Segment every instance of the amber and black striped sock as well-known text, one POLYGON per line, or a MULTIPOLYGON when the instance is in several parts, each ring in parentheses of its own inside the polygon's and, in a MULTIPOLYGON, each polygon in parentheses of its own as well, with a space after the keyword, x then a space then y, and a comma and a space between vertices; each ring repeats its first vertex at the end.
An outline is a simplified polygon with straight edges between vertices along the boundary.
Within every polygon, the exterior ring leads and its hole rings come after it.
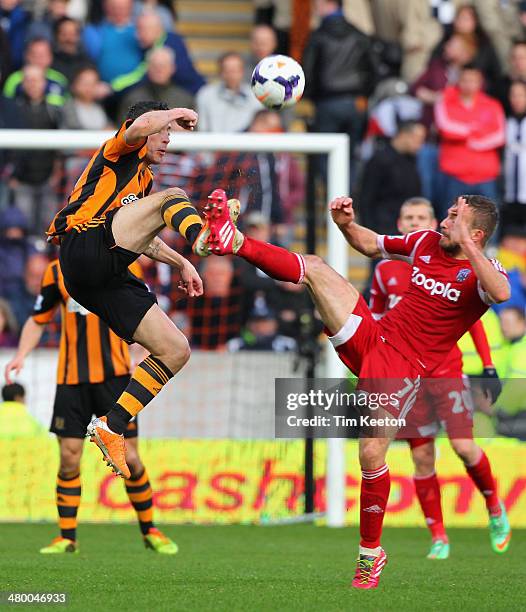
POLYGON ((128 386, 107 415, 108 427, 116 433, 122 434, 126 429, 129 421, 141 411, 161 390, 166 383, 173 377, 173 373, 157 358, 150 355, 135 368, 128 386))
POLYGON ((164 202, 161 207, 161 214, 165 224, 181 234, 186 239, 191 246, 194 243, 202 227, 203 222, 196 209, 185 197, 179 196, 169 196, 164 202))
POLYGON ((62 537, 75 541, 76 540, 77 514, 80 503, 81 495, 81 489, 80 474, 70 477, 62 477, 58 473, 56 488, 56 501, 59 519, 59 526, 62 537))
POLYGON ((125 480, 126 491, 131 502, 136 512, 142 534, 146 535, 150 528, 154 527, 153 520, 153 495, 146 469, 144 469, 142 473, 138 476, 125 480))

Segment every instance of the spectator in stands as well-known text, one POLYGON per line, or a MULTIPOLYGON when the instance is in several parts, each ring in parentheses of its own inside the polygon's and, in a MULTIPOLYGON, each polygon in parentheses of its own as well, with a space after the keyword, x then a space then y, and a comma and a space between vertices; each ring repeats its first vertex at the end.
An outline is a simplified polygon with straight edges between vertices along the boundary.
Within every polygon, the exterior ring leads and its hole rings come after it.
POLYGON ((45 433, 45 429, 29 412, 25 404, 25 391, 23 386, 17 383, 13 383, 4 386, 2 389, 2 403, 0 403, 0 436, 4 439, 9 439, 21 437, 31 437, 36 435, 45 433))
MULTIPOLYGON (((15 203, 28 219, 30 224, 29 229, 31 234, 40 235, 44 230, 56 211, 56 201, 50 184, 50 180, 55 166, 56 150, 32 150, 20 153, 17 157, 10 184, 13 190, 15 203)), ((29 129, 57 129, 60 121, 60 109, 48 103, 45 95, 46 85, 45 73, 42 69, 33 65, 23 68, 22 94, 15 102, 24 126, 29 129)))
POLYGON ((166 102, 170 108, 181 107, 194 108, 194 97, 184 89, 174 84, 172 78, 177 70, 176 61, 173 50, 168 47, 160 47, 150 50, 147 57, 147 72, 145 77, 123 97, 118 114, 118 123, 124 121, 129 108, 134 104, 142 100, 153 100, 166 102))
POLYGON ((360 155, 363 160, 369 159, 377 146, 381 146, 385 141, 390 139, 396 135, 399 123, 407 121, 421 121, 423 105, 421 101, 409 94, 409 89, 405 81, 397 78, 389 78, 381 81, 376 87, 373 95, 369 101, 369 113, 367 130, 365 138, 360 147, 360 155))
MULTIPOLYGON (((142 53, 146 54, 151 49, 161 46, 170 48, 175 54, 177 69, 173 76, 174 84, 185 89, 194 96, 205 83, 204 79, 194 66, 182 36, 173 31, 166 31, 159 16, 153 11, 147 10, 138 17, 136 26, 137 32, 137 37, 142 53)), ((145 60, 132 72, 121 76, 110 83, 117 94, 138 83, 145 75, 147 66, 145 60)))
POLYGON ((163 29, 167 32, 172 32, 174 28, 174 17, 175 19, 174 9, 175 3, 170 0, 135 0, 134 5, 134 13, 136 18, 147 11, 155 13, 161 21, 163 29))
POLYGON ((376 36, 383 41, 393 44, 397 44, 401 50, 402 60, 400 75, 406 82, 411 83, 425 68, 432 50, 439 40, 442 34, 442 27, 440 23, 433 15, 429 0, 370 0, 370 5, 376 36))
POLYGON ((202 349, 213 350, 223 348, 229 339, 239 334, 240 325, 238 295, 234 288, 234 267, 231 258, 210 258, 203 260, 200 271, 205 288, 204 295, 196 299, 187 301, 187 313, 190 319, 192 332, 190 339, 191 345, 202 349))
POLYGON ((318 0, 316 4, 317 13, 321 20, 320 26, 311 34, 304 52, 303 64, 306 80, 305 95, 314 101, 316 108, 314 127, 317 132, 338 132, 349 133, 354 146, 361 138, 365 120, 366 99, 374 89, 375 71, 370 39, 343 18, 342 3, 338 0, 318 0))
POLYGON ((473 5, 465 4, 458 7, 452 27, 444 36, 433 52, 433 56, 439 56, 443 54, 443 48, 448 39, 455 34, 460 34, 471 38, 474 42, 476 46, 476 51, 473 62, 480 70, 484 77, 484 87, 486 91, 492 92, 496 85, 501 80, 502 70, 501 65, 491 40, 481 25, 477 10, 473 5))
POLYGON ((35 252, 29 242, 27 235, 28 223, 26 218, 20 210, 13 206, 9 206, 0 215, 0 260, 2 264, 0 268, 0 295, 10 301, 17 299, 23 291, 24 273, 28 258, 35 252))
POLYGON ((471 36, 463 34, 453 34, 443 45, 441 54, 432 57, 425 71, 412 85, 410 90, 424 105, 422 121, 429 131, 434 125, 434 106, 441 96, 444 89, 449 85, 455 85, 459 78, 462 67, 472 61, 476 52, 476 44, 471 36))
POLYGON ((11 59, 14 68, 19 69, 23 62, 24 49, 27 31, 31 18, 30 13, 21 7, 22 3, 21 0, 0 0, 0 26, 8 37, 11 59))
MULTIPOLYGON (((275 153, 270 163, 273 167, 277 183, 276 203, 279 202, 280 214, 266 214, 272 218, 281 217, 281 223, 292 223, 294 219, 294 214, 300 204, 305 200, 305 177, 303 171, 294 156, 288 153, 275 153)), ((275 111, 267 110, 261 110, 255 115, 250 128, 250 132, 259 133, 284 133, 284 129, 282 119, 284 115, 275 111)), ((277 227, 273 227, 274 232, 279 231, 277 227)))
POLYGON ((255 98, 248 83, 244 81, 244 59, 238 52, 228 52, 221 56, 218 62, 220 78, 218 82, 207 85, 200 89, 196 97, 199 120, 198 126, 201 131, 222 132, 239 132, 247 129, 257 111, 263 108, 259 101, 255 98))
POLYGON ((60 127, 63 129, 86 129, 101 130, 110 128, 111 124, 102 106, 98 101, 98 94, 100 83, 100 79, 97 71, 95 67, 86 66, 79 71, 73 78, 71 82, 71 91, 72 97, 68 99, 63 108, 60 127))
POLYGON ((412 85, 410 91, 424 104, 423 109, 422 121, 427 128, 427 140, 418 155, 418 164, 422 182, 422 195, 431 201, 436 202, 440 197, 440 186, 438 166, 438 153, 436 129, 434 123, 434 106, 440 98, 446 86, 456 84, 463 66, 467 64, 474 58, 476 51, 476 46, 472 36, 465 34, 453 34, 444 44, 441 55, 432 56, 426 71, 412 85))
POLYGON ((481 23, 490 38, 499 58, 502 67, 505 65, 508 59, 513 40, 524 36, 524 25, 521 21, 526 13, 526 4, 521 0, 472 0, 473 4, 476 8, 481 23))
POLYGON ((86 24, 83 35, 83 42, 90 57, 96 64, 103 81, 110 83, 118 76, 129 73, 135 69, 142 60, 142 53, 136 37, 136 28, 132 18, 133 0, 104 0, 104 18, 99 24, 86 24))
MULTIPOLYGON (((0 211, 4 209, 7 204, 9 195, 9 189, 7 179, 11 172, 12 168, 12 164, 18 153, 11 149, 0 149, 0 211)), ((13 100, 4 97, 0 94, 0 129, 17 129, 22 127, 22 125, 16 105, 13 100)))
MULTIPOLYGON (((271 296, 276 290, 278 285, 276 281, 268 276, 258 268, 249 264, 245 260, 239 259, 235 260, 240 285, 242 290, 241 295, 241 319, 244 325, 254 307, 255 302, 258 297, 263 297, 267 302, 271 302, 271 296)), ((271 226, 267 218, 258 212, 251 212, 243 218, 243 230, 248 237, 265 242, 271 242, 272 236, 271 226)))
POLYGON ((501 232, 506 234, 506 228, 510 226, 526 226, 526 81, 515 81, 511 86, 509 104, 511 111, 507 119, 506 128, 506 140, 504 162, 504 201, 505 205, 502 211, 501 224, 501 232))
POLYGON ((21 292, 10 303, 19 326, 22 327, 28 317, 32 314, 35 301, 40 292, 41 282, 48 263, 47 257, 40 253, 34 253, 28 257, 24 273, 24 285, 21 292))
POLYGON ((526 440, 526 390, 525 386, 526 372, 526 317, 524 309, 513 307, 504 307, 499 316, 503 335, 507 341, 503 348, 502 366, 499 370, 499 377, 504 381, 502 392, 495 403, 493 410, 497 424, 497 430, 500 435, 526 440))
POLYGON ((275 289, 269 296, 269 307, 275 311, 279 326, 277 331, 282 335, 292 337, 301 345, 307 343, 312 346, 312 342, 316 342, 316 338, 323 330, 323 324, 314 310, 306 286, 285 282, 277 282, 275 289))
POLYGON ((515 40, 511 49, 506 73, 500 81, 495 89, 494 94, 499 100, 508 114, 511 110, 509 104, 511 84, 516 81, 522 81, 526 82, 526 39, 515 40))
POLYGON ((0 298, 0 348, 13 347, 17 346, 18 338, 18 331, 19 327, 8 301, 4 299, 0 298))
MULTIPOLYGON (((61 73, 51 67, 53 61, 53 57, 51 43, 43 37, 38 39, 34 39, 27 44, 24 57, 25 61, 24 68, 30 66, 39 68, 44 71, 45 81, 45 90, 46 100, 50 105, 60 106, 65 102, 65 94, 68 84, 67 78, 61 73)), ((21 69, 11 74, 6 81, 4 87, 4 95, 9 98, 14 98, 20 96, 23 88, 22 84, 24 77, 24 69, 21 69)))
POLYGON ((83 68, 91 63, 89 56, 86 54, 81 44, 81 27, 78 21, 67 17, 63 17, 56 22, 54 26, 54 39, 55 43, 54 56, 52 67, 56 70, 65 75, 70 83, 73 79, 74 75, 78 73, 81 68, 83 68))
POLYGON ((460 195, 464 193, 483 195, 498 201, 497 181, 500 171, 499 149, 505 144, 505 116, 500 103, 483 92, 483 76, 477 65, 469 64, 463 67, 457 86, 445 88, 443 97, 437 104, 435 110, 435 120, 439 136, 439 166, 442 173, 443 190, 440 214, 444 215, 447 208, 460 195))
POLYGON ((274 29, 268 25, 265 24, 255 25, 251 33, 250 44, 250 50, 251 54, 246 67, 246 73, 245 77, 248 82, 251 79, 252 73, 256 65, 264 58, 270 55, 275 54, 278 42, 276 33, 274 29))
POLYGON ((421 192, 421 182, 417 167, 416 156, 425 141, 426 131, 424 126, 420 123, 410 121, 400 123, 397 133, 385 147, 379 148, 365 165, 361 181, 360 196, 358 203, 361 221, 366 226, 381 234, 393 234, 397 233, 396 223, 397 213, 405 200, 421 192))
POLYGON ((40 19, 33 20, 29 27, 27 36, 28 40, 35 38, 45 38, 51 43, 53 42, 55 29, 57 22, 67 16, 68 6, 69 0, 47 0, 46 9, 40 19))
POLYGON ((292 4, 293 0, 254 0, 256 11, 255 20, 256 24, 264 24, 271 25, 277 34, 278 40, 277 53, 289 55, 289 40, 292 17, 292 4))
POLYGON ((278 334, 279 324, 275 314, 268 306, 264 298, 259 298, 255 303, 253 311, 251 312, 241 336, 233 338, 228 342, 227 347, 230 352, 245 351, 262 351, 285 352, 295 351, 297 347, 296 341, 292 338, 278 334))

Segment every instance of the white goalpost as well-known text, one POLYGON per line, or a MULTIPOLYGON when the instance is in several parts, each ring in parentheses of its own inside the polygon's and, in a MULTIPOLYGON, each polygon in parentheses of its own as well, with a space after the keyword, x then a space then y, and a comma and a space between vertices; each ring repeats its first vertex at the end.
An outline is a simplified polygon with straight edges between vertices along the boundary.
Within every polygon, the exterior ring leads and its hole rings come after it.
MULTIPOLYGON (((349 194, 349 140, 346 134, 309 134, 199 133, 175 132, 168 150, 190 152, 211 151, 270 152, 284 152, 310 154, 328 154, 327 199, 349 194)), ((108 136, 108 131, 58 130, 6 130, 0 130, 0 149, 8 149, 73 151, 83 149, 97 149, 108 136)), ((327 444, 327 524, 332 527, 343 527, 345 514, 345 464, 343 439, 328 439, 327 444)), ((344 239, 330 218, 327 210, 328 264, 346 278, 348 271, 348 248, 344 239)), ((342 378, 346 376, 345 368, 338 358, 335 351, 329 348, 326 353, 326 377, 342 378)))

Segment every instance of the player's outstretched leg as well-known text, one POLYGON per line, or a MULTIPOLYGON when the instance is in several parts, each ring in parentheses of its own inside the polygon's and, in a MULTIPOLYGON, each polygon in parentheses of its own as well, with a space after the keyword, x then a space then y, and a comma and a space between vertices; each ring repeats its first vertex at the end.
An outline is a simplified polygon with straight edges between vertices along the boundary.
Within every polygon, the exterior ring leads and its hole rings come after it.
POLYGON ((441 490, 435 470, 435 447, 433 438, 414 438, 408 440, 415 468, 414 481, 415 489, 427 526, 431 533, 432 541, 431 547, 427 558, 433 560, 444 560, 449 557, 450 549, 448 537, 445 530, 441 504, 441 490))
POLYGON ((80 465, 83 443, 83 439, 58 437, 60 452, 60 465, 56 483, 56 499, 60 536, 54 538, 50 544, 40 549, 41 554, 79 553, 76 534, 77 526, 77 514, 81 498, 80 465))
POLYGON ((178 548, 176 544, 156 527, 153 521, 153 494, 146 469, 141 460, 138 451, 137 438, 128 438, 126 446, 126 461, 131 473, 130 479, 125 480, 125 486, 128 497, 136 512, 140 528, 146 548, 162 554, 168 554, 172 555, 178 553, 178 548))
POLYGON ((511 539, 511 529, 504 504, 498 497, 497 485, 493 475, 488 457, 480 447, 471 439, 450 439, 451 445, 464 464, 467 472, 475 485, 484 497, 489 517, 490 540, 493 551, 500 554, 508 550, 511 539))

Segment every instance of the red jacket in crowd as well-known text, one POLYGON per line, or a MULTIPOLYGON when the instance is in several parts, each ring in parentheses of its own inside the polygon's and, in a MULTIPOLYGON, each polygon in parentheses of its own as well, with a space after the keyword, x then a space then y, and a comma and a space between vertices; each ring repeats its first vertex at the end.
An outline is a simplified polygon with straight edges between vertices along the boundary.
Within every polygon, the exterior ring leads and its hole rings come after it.
POLYGON ((503 110, 499 102, 482 92, 476 94, 472 104, 468 106, 462 100, 457 87, 447 87, 435 108, 435 120, 440 138, 439 163, 441 171, 465 183, 474 184, 496 179, 500 172, 499 148, 505 144, 505 118, 503 110))

